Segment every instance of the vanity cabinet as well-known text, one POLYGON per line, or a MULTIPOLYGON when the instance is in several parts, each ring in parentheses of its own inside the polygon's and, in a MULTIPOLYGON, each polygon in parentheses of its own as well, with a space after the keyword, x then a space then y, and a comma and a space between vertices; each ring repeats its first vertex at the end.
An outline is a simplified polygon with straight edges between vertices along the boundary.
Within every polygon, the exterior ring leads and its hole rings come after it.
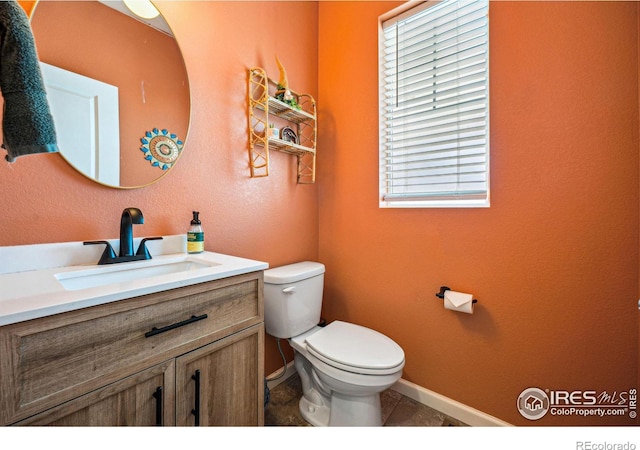
POLYGON ((172 413, 173 399, 174 360, 153 367, 94 391, 17 423, 16 425, 57 426, 138 426, 173 425, 175 417, 172 413))
POLYGON ((310 184, 315 182, 317 119, 315 98, 308 94, 300 94, 290 89, 298 107, 294 107, 276 98, 275 93, 278 87, 276 82, 267 77, 266 72, 261 68, 253 68, 249 70, 248 89, 249 149, 251 177, 264 177, 269 175, 269 151, 274 150, 294 155, 297 159, 297 183, 302 184, 310 184), (271 131, 277 124, 280 129, 280 136, 272 136, 271 131), (287 128, 288 133, 282 133, 287 128))
POLYGON ((263 397, 265 385, 257 383, 252 374, 258 372, 258 360, 254 356, 263 346, 263 327, 253 327, 184 355, 176 360, 176 402, 177 408, 176 421, 178 426, 196 425, 247 426, 257 425, 256 400, 263 397))
POLYGON ((260 271, 129 299, 0 327, 0 424, 37 425, 263 425, 264 328, 262 271, 260 271))

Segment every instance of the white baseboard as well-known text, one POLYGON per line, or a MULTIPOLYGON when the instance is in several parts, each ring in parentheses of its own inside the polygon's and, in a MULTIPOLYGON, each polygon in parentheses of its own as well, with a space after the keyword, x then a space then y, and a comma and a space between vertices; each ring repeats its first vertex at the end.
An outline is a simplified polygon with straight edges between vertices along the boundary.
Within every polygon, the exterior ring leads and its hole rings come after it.
POLYGON ((470 426, 513 426, 507 422, 437 393, 403 379, 401 379, 390 388, 416 401, 439 411, 470 426))
POLYGON ((276 379, 275 378, 282 374, 282 367, 278 369, 274 372, 268 375, 267 376, 267 385, 269 389, 273 389, 280 384, 296 373, 296 370, 294 366, 294 361, 290 361, 287 365, 284 375, 276 379))
MULTIPOLYGON (((468 425, 477 427, 486 426, 514 426, 495 417, 461 403, 408 381, 401 379, 390 388, 403 395, 443 413, 468 425)), ((287 364, 285 374, 267 383, 270 390, 274 388, 296 373, 293 360, 287 364)), ((274 378, 282 374, 282 367, 271 374, 267 376, 267 380, 274 378)))

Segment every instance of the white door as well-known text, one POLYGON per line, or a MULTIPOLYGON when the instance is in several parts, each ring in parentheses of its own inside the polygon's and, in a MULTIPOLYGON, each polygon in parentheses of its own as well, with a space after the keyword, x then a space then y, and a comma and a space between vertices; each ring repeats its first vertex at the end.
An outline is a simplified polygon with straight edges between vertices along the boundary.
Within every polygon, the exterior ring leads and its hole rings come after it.
POLYGON ((60 152, 73 166, 87 176, 105 184, 116 186, 120 184, 119 118, 118 87, 41 62, 41 69, 49 103, 54 121, 60 152))

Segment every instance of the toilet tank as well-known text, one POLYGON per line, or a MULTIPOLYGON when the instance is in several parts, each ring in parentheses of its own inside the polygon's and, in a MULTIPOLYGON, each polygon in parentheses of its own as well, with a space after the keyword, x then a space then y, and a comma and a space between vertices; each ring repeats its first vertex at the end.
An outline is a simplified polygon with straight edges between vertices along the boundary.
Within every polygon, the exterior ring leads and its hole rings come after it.
POLYGON ((265 270, 264 275, 264 301, 266 333, 277 338, 290 338, 306 332, 318 324, 321 312, 325 266, 320 263, 307 261, 265 270))

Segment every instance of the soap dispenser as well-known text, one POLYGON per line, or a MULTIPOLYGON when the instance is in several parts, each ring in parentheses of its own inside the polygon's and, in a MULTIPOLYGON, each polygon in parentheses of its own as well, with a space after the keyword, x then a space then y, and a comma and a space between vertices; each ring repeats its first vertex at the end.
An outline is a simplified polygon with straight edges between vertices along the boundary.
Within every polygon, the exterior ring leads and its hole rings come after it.
POLYGON ((187 253, 200 253, 204 251, 204 232, 201 223, 199 219, 199 211, 193 211, 193 219, 191 220, 190 227, 187 234, 187 253))

